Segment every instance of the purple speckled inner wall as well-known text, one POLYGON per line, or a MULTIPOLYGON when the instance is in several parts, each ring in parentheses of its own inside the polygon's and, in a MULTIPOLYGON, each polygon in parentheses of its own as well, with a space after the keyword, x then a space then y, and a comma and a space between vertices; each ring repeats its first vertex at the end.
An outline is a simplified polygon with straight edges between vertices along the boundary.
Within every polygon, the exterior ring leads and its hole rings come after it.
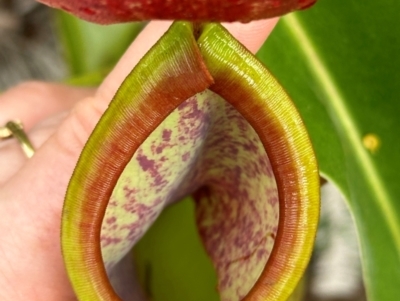
POLYGON ((248 123, 233 107, 211 92, 206 91, 187 100, 166 119, 148 138, 135 154, 120 178, 111 198, 102 227, 101 237, 103 257, 108 271, 111 275, 117 264, 144 234, 167 205, 179 200, 184 196, 194 193, 196 204, 196 216, 198 228, 206 250, 213 262, 217 272, 219 281, 218 288, 222 301, 239 301, 248 293, 259 277, 267 261, 274 243, 278 222, 278 195, 274 176, 266 153, 256 133, 248 123))

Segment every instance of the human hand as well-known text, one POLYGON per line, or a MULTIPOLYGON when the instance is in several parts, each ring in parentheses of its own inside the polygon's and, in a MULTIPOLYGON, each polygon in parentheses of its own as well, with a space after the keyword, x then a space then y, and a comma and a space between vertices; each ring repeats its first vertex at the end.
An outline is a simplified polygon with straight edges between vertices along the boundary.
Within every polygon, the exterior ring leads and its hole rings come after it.
MULTIPOLYGON (((69 179, 85 142, 119 86, 132 68, 169 26, 170 22, 151 22, 133 43, 114 69, 98 89, 78 88, 46 83, 29 83, 18 86, 0 95, 0 125, 4 125, 8 121, 14 119, 21 120, 30 139, 36 149, 35 155, 30 160, 25 157, 15 139, 0 142, 0 212, 2 217, 0 221, 0 270, 3 274, 0 278, 0 300, 76 300, 67 278, 63 264, 60 246, 60 230, 61 213, 64 196, 69 179)), ((276 20, 254 22, 249 24, 231 24, 227 25, 232 34, 249 49, 254 52, 259 48, 274 26, 276 20)))

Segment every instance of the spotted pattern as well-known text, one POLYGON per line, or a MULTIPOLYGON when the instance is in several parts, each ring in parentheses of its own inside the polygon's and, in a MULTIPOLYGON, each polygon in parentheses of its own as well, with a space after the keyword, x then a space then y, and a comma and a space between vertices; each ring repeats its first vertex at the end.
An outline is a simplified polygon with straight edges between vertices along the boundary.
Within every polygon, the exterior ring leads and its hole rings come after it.
POLYGON ((219 282, 218 287, 222 301, 239 301, 248 293, 260 275, 269 257, 277 230, 278 218, 278 196, 274 176, 266 153, 257 135, 249 124, 233 107, 211 92, 206 91, 187 100, 177 109, 154 131, 137 151, 121 176, 114 190, 103 222, 101 235, 102 251, 107 270, 111 273, 117 264, 144 234, 165 207, 189 194, 193 194, 196 201, 196 216, 199 232, 209 255, 212 259, 218 275, 219 282))

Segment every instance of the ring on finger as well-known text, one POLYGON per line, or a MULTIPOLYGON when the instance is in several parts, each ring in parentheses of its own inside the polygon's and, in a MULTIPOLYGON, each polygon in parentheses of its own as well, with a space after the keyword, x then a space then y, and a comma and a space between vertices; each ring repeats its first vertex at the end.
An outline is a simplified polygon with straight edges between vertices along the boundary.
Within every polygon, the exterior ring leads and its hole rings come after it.
POLYGON ((33 146, 23 128, 23 126, 21 122, 17 120, 12 120, 14 121, 8 121, 5 126, 1 127, 0 128, 0 140, 7 139, 14 137, 17 139, 22 148, 22 149, 27 157, 30 158, 33 156, 35 151, 33 146))

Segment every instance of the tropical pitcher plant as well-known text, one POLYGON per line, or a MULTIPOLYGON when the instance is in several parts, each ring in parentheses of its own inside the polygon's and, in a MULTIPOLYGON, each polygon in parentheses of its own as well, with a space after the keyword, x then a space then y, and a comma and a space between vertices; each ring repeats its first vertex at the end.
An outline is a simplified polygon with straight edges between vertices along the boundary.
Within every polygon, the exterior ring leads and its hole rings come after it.
MULTIPOLYGON (((194 200, 198 232, 217 275, 217 291, 221 301, 248 301, 287 300, 300 280, 311 256, 319 215, 319 179, 317 163, 307 132, 297 110, 284 90, 265 67, 217 21, 248 21, 273 17, 311 6, 314 0, 184 0, 180 1, 110 0, 43 0, 46 4, 59 8, 87 20, 103 24, 154 19, 168 19, 177 20, 130 73, 122 84, 85 145, 68 186, 62 216, 62 247, 65 264, 72 285, 79 301, 122 300, 128 289, 121 284, 124 273, 118 273, 120 263, 154 222, 163 209, 190 194, 194 200)), ((139 289, 137 300, 151 300, 144 289, 139 289)))

